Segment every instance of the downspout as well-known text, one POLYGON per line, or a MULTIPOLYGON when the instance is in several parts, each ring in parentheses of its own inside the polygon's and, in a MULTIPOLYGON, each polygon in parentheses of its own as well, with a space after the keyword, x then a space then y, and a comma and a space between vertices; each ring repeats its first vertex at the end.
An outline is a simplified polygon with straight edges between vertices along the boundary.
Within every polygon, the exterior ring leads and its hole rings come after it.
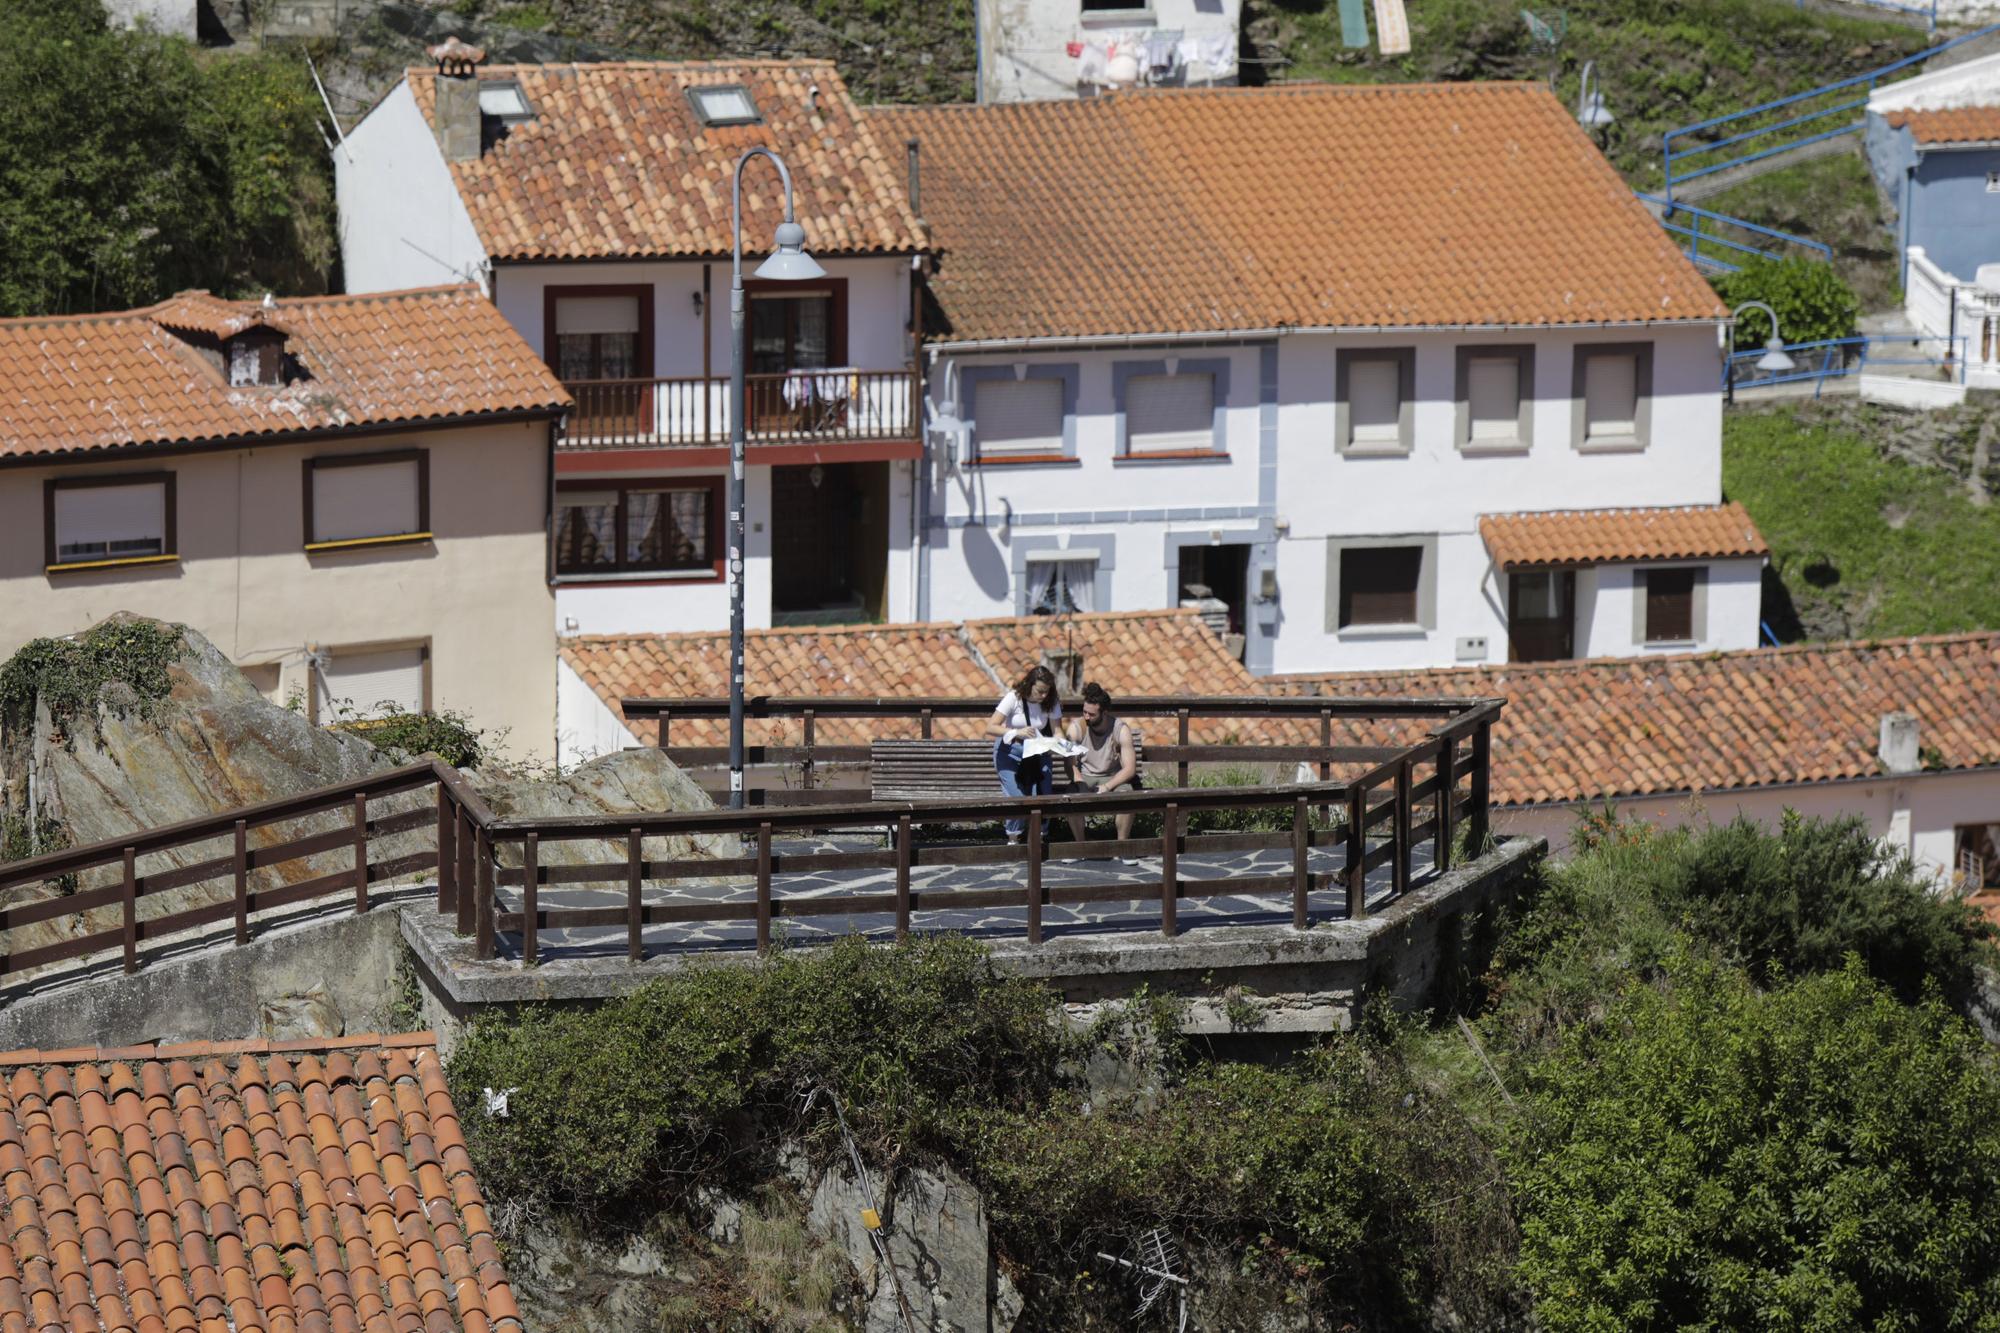
MULTIPOLYGON (((928 534, 929 452, 922 330, 924 254, 911 256, 909 337, 912 395, 912 423, 918 433, 919 455, 912 472, 913 618, 920 623, 928 619, 928 581, 929 551, 928 534)), ((923 218, 920 203, 919 140, 913 136, 906 140, 909 203, 920 238, 928 242, 928 228, 923 218)))
POLYGON ((1911 216, 1915 201, 1913 186, 1916 163, 1921 160, 1921 152, 1913 156, 1912 163, 1906 167, 1903 194, 1903 207, 1901 211, 1901 233, 1899 249, 1899 283, 1908 300, 1909 239, 1911 228, 1911 216))
POLYGON ((711 264, 704 263, 702 269, 702 369, 703 383, 701 396, 703 437, 705 441, 712 440, 711 421, 711 389, 712 327, 711 264))

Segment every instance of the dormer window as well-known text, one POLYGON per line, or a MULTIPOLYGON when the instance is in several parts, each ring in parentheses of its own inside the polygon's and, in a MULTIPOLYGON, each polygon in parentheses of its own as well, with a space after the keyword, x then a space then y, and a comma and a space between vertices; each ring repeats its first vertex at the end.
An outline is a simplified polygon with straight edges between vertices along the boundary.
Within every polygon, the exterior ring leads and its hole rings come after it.
POLYGON ((697 116, 704 125, 717 127, 760 123, 762 118, 747 88, 741 85, 717 85, 689 88, 688 94, 697 116))
POLYGON ((272 329, 250 329, 231 338, 225 343, 229 384, 233 387, 276 387, 283 384, 284 336, 272 329))

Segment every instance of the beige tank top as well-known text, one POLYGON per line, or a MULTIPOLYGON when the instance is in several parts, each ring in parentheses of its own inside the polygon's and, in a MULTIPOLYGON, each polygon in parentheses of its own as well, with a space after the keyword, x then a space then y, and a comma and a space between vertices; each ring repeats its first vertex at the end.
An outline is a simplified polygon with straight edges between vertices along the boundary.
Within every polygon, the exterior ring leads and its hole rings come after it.
POLYGON ((1120 768, 1120 759, 1118 743, 1120 734, 1126 730, 1126 723, 1117 719, 1100 744, 1093 729, 1086 723, 1082 730, 1082 743, 1086 752, 1078 758, 1079 771, 1085 776, 1095 778, 1109 777, 1120 768))

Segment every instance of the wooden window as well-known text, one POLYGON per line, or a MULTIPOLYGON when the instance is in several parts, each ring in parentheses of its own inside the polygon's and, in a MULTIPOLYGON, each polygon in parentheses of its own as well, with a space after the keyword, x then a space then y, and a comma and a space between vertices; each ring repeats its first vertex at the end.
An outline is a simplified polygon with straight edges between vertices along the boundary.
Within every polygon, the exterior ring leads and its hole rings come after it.
POLYGON ((1954 834, 1954 869, 1960 877, 1960 886, 1967 891, 2000 888, 2000 821, 1955 826, 1954 834))
POLYGON ((1338 352, 1336 358, 1336 435, 1339 449, 1355 454, 1406 454, 1412 445, 1414 374, 1414 350, 1409 348, 1372 348, 1338 352))
POLYGON ((1691 642, 1695 639, 1695 603, 1698 569, 1649 569, 1642 572, 1645 609, 1645 639, 1646 643, 1691 642))
POLYGON ((1574 657, 1574 571, 1525 571, 1510 575, 1508 613, 1509 661, 1521 662, 1564 660, 1574 657))
POLYGON ((304 547, 309 551, 430 540, 428 451, 420 448, 371 453, 321 456, 304 460, 304 547))
POLYGON ((993 379, 978 384, 975 402, 977 446, 981 455, 1012 454, 1061 454, 1064 449, 1064 382, 1055 378, 993 379))
POLYGON ((650 379, 653 374, 653 287, 649 284, 595 284, 549 287, 544 288, 544 359, 564 383, 650 379))
POLYGON ((318 649, 314 659, 313 719, 321 724, 379 719, 399 713, 424 713, 430 709, 430 652, 427 643, 397 645, 373 645, 318 649))
POLYGON ((1376 547, 1350 547, 1340 553, 1339 626, 1417 624, 1420 619, 1420 592, 1424 554, 1423 546, 1384 546, 1376 547))
POLYGON ((44 488, 45 566, 50 570, 100 567, 173 560, 177 553, 175 476, 171 472, 49 479, 44 488))
POLYGON ((651 573, 720 577, 722 561, 722 478, 718 476, 668 481, 629 481, 601 483, 564 483, 558 491, 555 530, 555 567, 559 577, 651 573))
POLYGON ((1125 404, 1129 453, 1211 451, 1215 449, 1215 376, 1211 373, 1182 373, 1170 375, 1135 375, 1125 383, 1125 404))

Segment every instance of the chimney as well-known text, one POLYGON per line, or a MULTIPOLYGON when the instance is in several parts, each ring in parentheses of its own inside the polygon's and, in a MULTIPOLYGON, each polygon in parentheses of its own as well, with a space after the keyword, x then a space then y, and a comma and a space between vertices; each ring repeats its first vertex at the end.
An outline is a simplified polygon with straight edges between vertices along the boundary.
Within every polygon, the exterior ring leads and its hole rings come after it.
POLYGON ((1882 715, 1880 721, 1878 757, 1884 771, 1890 774, 1907 774, 1919 771, 1922 766, 1919 750, 1919 722, 1916 716, 1907 712, 1895 712, 1882 715))
POLYGON ((486 59, 484 49, 469 45, 454 35, 441 44, 427 48, 427 53, 437 65, 435 108, 436 136, 447 161, 463 161, 479 158, 482 145, 477 66, 486 59))

